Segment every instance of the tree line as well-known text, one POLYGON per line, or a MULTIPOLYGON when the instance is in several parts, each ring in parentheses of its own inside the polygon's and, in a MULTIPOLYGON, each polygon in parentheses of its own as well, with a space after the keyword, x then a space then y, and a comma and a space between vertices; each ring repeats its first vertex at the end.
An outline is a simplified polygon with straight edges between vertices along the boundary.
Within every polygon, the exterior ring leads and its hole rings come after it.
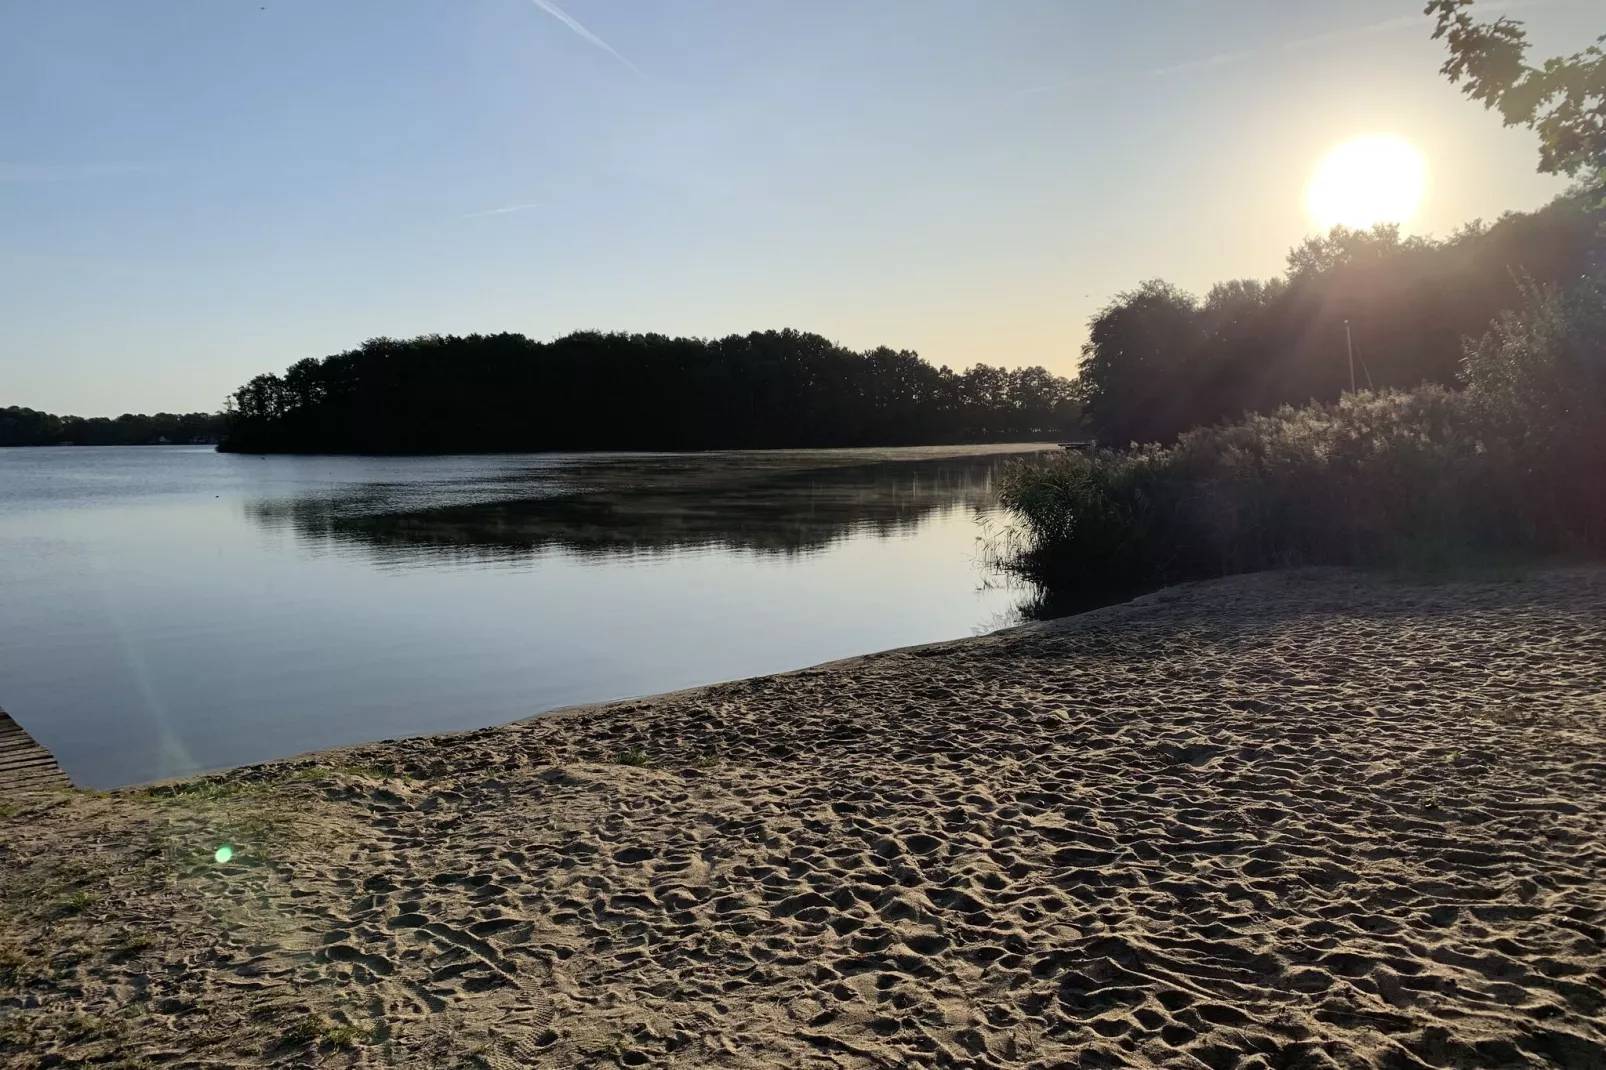
POLYGON ((1082 356, 1079 392, 1092 432, 1108 446, 1171 441, 1190 428, 1272 411, 1284 404, 1335 401, 1350 388, 1410 388, 1424 383, 1455 384, 1462 353, 1462 337, 1481 335, 1495 311, 1520 305, 1522 285, 1567 285, 1601 265, 1606 214, 1590 191, 1580 188, 1534 213, 1509 213, 1491 225, 1476 221, 1443 240, 1401 236, 1397 226, 1385 225, 1362 231, 1342 227, 1309 239, 1288 254, 1286 275, 1271 280, 1241 279, 1215 284, 1202 299, 1162 280, 1149 281, 1119 295, 1093 318, 1082 356))
POLYGON ((225 416, 220 413, 188 413, 124 414, 116 418, 57 415, 17 406, 0 408, 0 446, 34 446, 79 445, 93 446, 218 443, 226 431, 225 416))
POLYGON ((1036 439, 1060 435, 1077 424, 1074 384, 1039 367, 1008 370, 980 364, 964 372, 933 366, 911 351, 880 348, 858 353, 812 333, 784 330, 706 339, 585 331, 542 343, 519 334, 375 338, 350 351, 296 362, 282 375, 260 374, 234 393, 227 407, 229 430, 221 449, 245 452, 437 453, 607 449, 626 450, 872 446, 1036 439))

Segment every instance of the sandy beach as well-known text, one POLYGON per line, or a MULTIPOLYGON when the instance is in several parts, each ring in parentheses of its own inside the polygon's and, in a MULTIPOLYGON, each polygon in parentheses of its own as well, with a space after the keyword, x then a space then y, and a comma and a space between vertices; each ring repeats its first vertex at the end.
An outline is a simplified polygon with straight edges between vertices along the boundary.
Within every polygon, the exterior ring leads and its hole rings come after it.
POLYGON ((157 788, 0 798, 0 1066, 778 1067, 1606 1068, 1606 569, 1540 571, 1506 581, 1413 584, 1342 571, 1275 573, 1189 585, 1063 621, 451 736, 369 744, 157 788))

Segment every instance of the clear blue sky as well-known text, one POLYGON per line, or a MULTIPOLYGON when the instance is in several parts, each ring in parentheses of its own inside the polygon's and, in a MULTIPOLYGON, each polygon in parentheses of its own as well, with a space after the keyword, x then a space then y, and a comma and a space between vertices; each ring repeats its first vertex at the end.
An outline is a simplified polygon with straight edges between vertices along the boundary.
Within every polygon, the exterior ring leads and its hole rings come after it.
MULTIPOLYGON (((1218 278, 1277 274, 1287 250, 1310 230, 1301 201, 1311 169, 1330 146, 1361 133, 1397 133, 1422 148, 1432 176, 1416 232, 1443 234, 1470 218, 1541 205, 1563 185, 1535 174, 1536 142, 1465 99, 1436 73, 1443 55, 1417 0, 1120 0, 556 0, 226 0, 0 0, 0 402, 89 415, 214 408, 248 376, 384 335, 513 330, 544 338, 588 327, 710 336, 792 325, 856 346, 912 347, 938 364, 1038 364, 1070 374, 1090 314, 1115 292, 1155 275, 1201 291, 1218 278)), ((1595 0, 1479 4, 1526 19, 1540 55, 1577 51, 1605 28, 1595 0)))

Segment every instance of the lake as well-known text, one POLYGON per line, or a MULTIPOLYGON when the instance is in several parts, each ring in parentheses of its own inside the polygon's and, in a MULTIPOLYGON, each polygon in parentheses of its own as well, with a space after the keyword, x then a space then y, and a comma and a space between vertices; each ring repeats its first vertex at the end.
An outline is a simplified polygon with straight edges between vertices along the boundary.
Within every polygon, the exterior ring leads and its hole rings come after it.
POLYGON ((569 705, 605 701, 797 668, 861 653, 976 634, 1017 622, 1032 593, 1004 583, 980 562, 978 540, 993 523, 994 482, 1005 465, 1042 445, 692 454, 588 454, 402 458, 226 455, 204 447, 0 449, 0 702, 83 787, 102 788, 167 778, 362 741, 486 726, 569 705))

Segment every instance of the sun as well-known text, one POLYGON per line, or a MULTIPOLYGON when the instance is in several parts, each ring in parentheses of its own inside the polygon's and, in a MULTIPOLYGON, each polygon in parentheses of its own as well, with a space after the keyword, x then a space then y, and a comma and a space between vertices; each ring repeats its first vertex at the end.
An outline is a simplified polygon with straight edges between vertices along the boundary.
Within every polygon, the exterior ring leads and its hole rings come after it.
POLYGON ((1419 209, 1426 188, 1427 170, 1423 155, 1407 141, 1391 134, 1356 138, 1332 149, 1319 164, 1306 191, 1306 208, 1313 222, 1324 231, 1340 224, 1354 228, 1367 228, 1380 223, 1407 223, 1419 209))

